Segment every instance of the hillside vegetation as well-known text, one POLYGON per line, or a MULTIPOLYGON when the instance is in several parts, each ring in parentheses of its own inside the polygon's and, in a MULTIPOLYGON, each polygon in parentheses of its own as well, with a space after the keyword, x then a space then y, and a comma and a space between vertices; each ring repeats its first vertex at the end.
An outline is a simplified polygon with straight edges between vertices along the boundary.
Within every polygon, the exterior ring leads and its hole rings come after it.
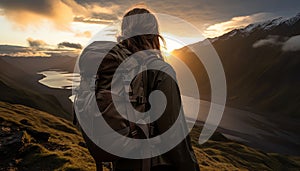
MULTIPOLYGON (((0 154, 0 170, 60 170, 95 170, 94 163, 86 148, 80 133, 69 121, 54 116, 45 112, 41 111, 22 105, 0 102, 0 154)), ((219 133, 215 133, 209 141, 202 145, 197 145, 197 141, 201 128, 195 127, 191 133, 192 140, 194 148, 201 170, 297 170, 300 166, 300 158, 284 156, 276 154, 267 154, 233 141, 229 140, 219 133)))

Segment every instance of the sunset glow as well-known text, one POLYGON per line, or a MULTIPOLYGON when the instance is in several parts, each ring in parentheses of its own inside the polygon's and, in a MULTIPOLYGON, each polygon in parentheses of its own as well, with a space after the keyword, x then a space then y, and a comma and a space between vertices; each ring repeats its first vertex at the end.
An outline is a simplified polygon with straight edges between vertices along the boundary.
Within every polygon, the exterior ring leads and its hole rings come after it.
POLYGON ((163 34, 161 34, 165 37, 164 38, 166 45, 166 47, 162 49, 169 53, 176 49, 183 48, 181 47, 185 46, 184 44, 175 38, 173 37, 167 36, 163 34))
MULTIPOLYGON (((0 20, 1 24, 0 45, 14 45, 31 48, 29 40, 37 42, 43 42, 38 49, 44 48, 43 51, 36 52, 37 48, 36 46, 29 54, 36 56, 44 52, 53 50, 57 53, 58 44, 65 42, 72 44, 79 44, 83 48, 96 36, 97 40, 111 40, 115 41, 118 28, 109 27, 120 22, 125 11, 133 4, 131 3, 127 4, 114 2, 110 3, 100 2, 99 3, 87 1, 83 3, 71 0, 65 1, 55 0, 57 1, 49 1, 49 4, 45 5, 42 0, 39 3, 30 5, 22 0, 16 4, 9 2, 0 2, 0 20), (101 33, 104 29, 108 29, 108 33, 101 33)), ((180 12, 165 10, 163 5, 149 2, 146 6, 156 12, 160 27, 160 30, 166 42, 166 46, 161 49, 167 53, 181 47, 201 41, 207 38, 211 38, 219 36, 236 28, 244 27, 251 23, 274 18, 277 14, 270 12, 264 12, 240 13, 236 12, 223 18, 224 14, 220 15, 220 13, 209 11, 206 9, 197 9, 192 6, 188 8, 190 12, 180 12), (190 24, 194 26, 194 31, 188 30, 185 26, 190 24), (198 31, 203 34, 194 34, 198 31)), ((73 48, 75 53, 79 50, 72 47, 64 47, 60 47, 69 51, 73 48)), ((11 52, 10 55, 15 56, 26 53, 24 52, 11 52)), ((227 6, 228 13, 232 11, 231 6, 227 6)), ((216 3, 216 8, 224 8, 224 6, 218 6, 216 3)), ((174 6, 176 7, 176 2, 172 2, 174 6)), ((8 52, 0 52, 4 55, 8 52)))

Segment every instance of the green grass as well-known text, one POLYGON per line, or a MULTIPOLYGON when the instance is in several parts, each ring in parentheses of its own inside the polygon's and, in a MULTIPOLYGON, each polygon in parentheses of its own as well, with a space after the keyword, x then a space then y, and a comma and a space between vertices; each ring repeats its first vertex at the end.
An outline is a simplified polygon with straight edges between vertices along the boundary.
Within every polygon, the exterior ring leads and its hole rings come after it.
POLYGON ((279 155, 280 154, 273 154, 265 153, 242 144, 231 140, 222 139, 223 135, 217 132, 213 135, 211 139, 205 143, 201 145, 198 144, 197 141, 200 134, 201 128, 197 127, 194 127, 190 135, 191 135, 192 141, 196 155, 202 170, 300 170, 300 157, 279 155))
POLYGON ((0 149, 5 151, 8 153, 5 158, 5 161, 0 163, 0 168, 4 170, 12 169, 13 170, 95 170, 93 159, 86 148, 80 146, 78 142, 83 142, 80 132, 68 121, 38 110, 24 106, 0 102, 0 124, 2 130, 9 129, 12 134, 20 133, 22 136, 22 144, 20 148, 16 148, 19 146, 5 147, 0 147, 5 149, 0 149), (50 135, 48 141, 41 139, 40 135, 50 135), (26 124, 22 124, 20 121, 24 122, 26 119, 26 124))
MULTIPOLYGON (((1 128, 0 133, 1 138, 0 143, 11 141, 20 140, 10 145, 4 145, 0 146, 0 151, 2 155, 0 159, 4 162, 0 162, 0 170, 52 170, 66 170, 70 171, 87 170, 95 170, 94 162, 87 149, 79 145, 83 140, 79 131, 69 121, 35 109, 21 105, 11 104, 4 102, 0 102, 0 124, 1 128), (9 140, 4 135, 14 137, 9 140)), ((299 170, 300 166, 300 156, 285 156, 277 154, 269 154, 246 146, 237 142, 226 139, 221 133, 215 133, 209 141, 201 145, 197 143, 198 137, 202 128, 194 127, 190 135, 191 135, 194 150, 200 166, 201 170, 299 170)))

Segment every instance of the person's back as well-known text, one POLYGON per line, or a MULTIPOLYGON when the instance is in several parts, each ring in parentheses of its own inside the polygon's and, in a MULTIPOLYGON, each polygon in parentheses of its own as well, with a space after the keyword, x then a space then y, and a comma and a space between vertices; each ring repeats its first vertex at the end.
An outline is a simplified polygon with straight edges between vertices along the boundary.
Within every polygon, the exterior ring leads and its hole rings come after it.
POLYGON ((98 170, 102 170, 102 166, 101 162, 113 162, 113 167, 115 171, 151 171, 167 170, 178 171, 195 171, 199 170, 196 158, 192 148, 188 131, 182 108, 180 92, 177 84, 175 72, 171 66, 164 61, 160 49, 160 39, 164 42, 163 38, 159 35, 157 18, 145 8, 135 8, 126 13, 123 19, 121 29, 122 33, 118 38, 118 43, 104 41, 94 42, 85 48, 80 58, 79 63, 81 78, 78 95, 74 105, 79 113, 79 121, 83 119, 88 119, 88 121, 79 123, 82 129, 82 133, 88 148, 96 163, 98 170), (98 145, 104 142, 106 142, 110 149, 114 148, 122 152, 122 157, 116 156, 116 153, 112 154, 98 145), (111 134, 111 131, 116 131, 119 138, 108 139, 102 136, 111 134), (96 72, 96 83, 94 95, 89 86, 93 79, 96 72), (145 144, 140 143, 128 145, 134 138, 145 144), (164 95, 155 98, 153 94, 158 93, 164 95), (132 74, 136 76, 128 80, 128 76, 132 74), (93 104, 93 96, 96 97, 96 105, 93 104), (127 155, 131 153, 136 154, 139 157, 127 155), (134 121, 130 120, 129 116, 134 116, 134 121), (115 103, 114 97, 121 102, 115 103), (104 128, 106 124, 111 128, 104 128), (124 112, 127 117, 123 117, 124 112), (121 68, 121 72, 117 69, 121 68), (117 109, 121 109, 121 113, 117 109), (142 148, 146 146, 146 150, 142 148), (150 149, 150 153, 146 151, 150 149))
MULTIPOLYGON (((154 15, 152 14, 146 9, 135 8, 126 13, 123 19, 122 26, 122 34, 119 38, 119 43, 116 47, 118 52, 112 52, 103 59, 98 71, 98 76, 99 82, 96 89, 111 89, 111 84, 114 72, 128 55, 138 53, 139 51, 152 50, 160 50, 159 38, 163 39, 159 34, 157 21, 154 15), (142 33, 144 30, 148 31, 149 29, 151 34, 141 34, 136 36, 130 37, 138 32, 142 33), (141 14, 147 14, 147 20, 144 16, 131 18, 130 16, 138 15, 141 14)), ((158 57, 160 57, 148 64, 147 68, 157 68, 154 70, 147 70, 147 80, 142 80, 146 82, 147 92, 146 97, 154 90, 159 90, 165 94, 167 102, 165 110, 161 116, 152 124, 154 128, 152 137, 158 136, 164 133, 173 125, 182 109, 179 89, 176 80, 176 76, 172 67, 162 60, 162 56, 160 51, 158 57)), ((184 140, 167 153, 151 158, 151 170, 155 171, 158 170, 167 170, 190 171, 199 170, 198 164, 192 148, 189 136, 187 136, 184 140)), ((141 170, 143 166, 143 160, 135 159, 128 159, 122 158, 113 163, 115 171, 120 171, 125 170, 132 171, 141 170)), ((154 101, 151 105, 152 110, 155 111, 155 108, 161 105, 159 101, 154 101)), ((181 118, 182 125, 181 129, 187 130, 187 127, 184 118, 181 118)), ((179 130, 173 133, 175 137, 183 131, 179 130)), ((145 106, 149 111, 150 105, 149 104, 145 106)), ((170 139, 161 141, 172 141, 171 136, 170 139)), ((155 112, 150 114, 154 116, 155 112)))

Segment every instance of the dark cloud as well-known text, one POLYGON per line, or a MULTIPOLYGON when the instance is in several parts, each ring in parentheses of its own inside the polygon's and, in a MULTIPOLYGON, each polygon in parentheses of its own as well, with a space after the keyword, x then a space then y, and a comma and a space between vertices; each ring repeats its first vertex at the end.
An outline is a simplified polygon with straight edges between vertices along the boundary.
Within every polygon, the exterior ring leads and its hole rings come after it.
POLYGON ((35 40, 31 38, 28 38, 27 41, 30 47, 37 48, 43 47, 48 45, 45 41, 41 40, 35 40))
MULTIPOLYGON (((112 22, 121 18, 126 10, 141 2, 140 0, 125 0, 121 1, 117 0, 112 0, 110 1, 104 0, 27 0, 0 0, 0 7, 8 18, 20 24, 28 24, 45 17, 54 21, 58 26, 65 27, 65 25, 72 21, 92 23, 103 24, 107 24, 112 22)), ((269 13, 274 15, 272 16, 281 16, 285 17, 294 15, 300 11, 300 1, 296 0, 287 0, 283 1, 279 0, 253 0, 249 1, 231 0, 224 1, 220 0, 206 1, 208 0, 190 0, 186 1, 176 0, 166 0, 162 1, 144 0, 144 4, 155 12, 167 14, 181 18, 195 25, 199 30, 203 31, 210 26, 224 22, 229 21, 235 17, 244 16, 249 16, 260 13, 269 13)))
POLYGON ((88 3, 80 4, 73 0, 17 0, 0 0, 1 15, 2 14, 12 21, 13 21, 20 26, 26 26, 30 24, 38 24, 44 19, 48 19, 54 23, 58 28, 69 29, 69 23, 73 21, 73 20, 82 22, 105 23, 111 22, 117 19, 115 11, 117 11, 118 7, 117 5, 113 5, 105 7, 103 7, 96 3, 88 3))
POLYGON ((79 44, 66 42, 59 43, 58 47, 47 44, 45 41, 31 38, 28 38, 27 41, 29 46, 27 47, 23 46, 7 45, 0 45, 0 56, 21 57, 50 57, 54 55, 55 56, 70 56, 77 57, 79 53, 78 49, 80 49, 83 47, 79 44), (64 47, 68 47, 69 48, 64 48, 64 47))
POLYGON ((58 44, 58 48, 66 48, 64 47, 69 48, 78 49, 82 49, 82 45, 78 43, 63 42, 62 42, 58 44))
POLYGON ((149 2, 149 5, 156 11, 160 13, 165 13, 173 15, 182 18, 198 27, 201 30, 203 30, 209 26, 218 23, 231 20, 233 18, 239 16, 246 16, 251 15, 262 12, 267 13, 273 13, 278 16, 288 16, 293 15, 299 11, 300 11, 300 1, 293 1, 263 0, 242 1, 234 0, 230 0, 226 1, 226 3, 222 0, 212 0, 214 1, 199 0, 185 1, 183 2, 167 0, 168 1, 153 1, 153 3, 149 2))
POLYGON ((33 50, 32 48, 28 47, 19 46, 5 45, 0 45, 0 56, 4 56, 19 57, 47 57, 52 56, 46 53, 41 51, 33 50))
POLYGON ((74 14, 74 21, 101 24, 105 24, 110 23, 118 19, 117 11, 119 11, 119 6, 115 4, 113 5, 104 6, 101 4, 93 2, 85 3, 78 4, 76 1, 72 0, 61 0, 65 3, 70 7, 71 7, 74 14))
MULTIPOLYGON (((232 0, 228 0, 225 2, 222 0, 215 0, 211 1, 203 0, 190 0, 186 1, 178 0, 167 0, 161 1, 143 0, 144 4, 154 11, 154 12, 167 14, 179 17, 197 26, 201 30, 203 30, 210 25, 215 24, 221 22, 227 21, 237 16, 245 16, 263 12, 268 13, 273 13, 278 16, 290 16, 295 14, 300 11, 300 1, 296 0, 287 0, 283 1, 279 0, 256 0, 248 1, 232 0)), ((102 0, 77 0, 77 2, 81 4, 96 3, 100 4, 104 7, 108 7, 114 5, 119 5, 119 10, 115 11, 116 15, 119 17, 121 17, 127 9, 141 2, 140 0, 123 1, 115 0, 110 1, 102 0)))
MULTIPOLYGON (((143 4, 153 11, 157 13, 167 14, 173 16, 178 17, 194 25, 207 37, 213 37, 221 35, 233 29, 246 26, 249 24, 261 21, 272 19, 280 16, 287 17, 295 15, 296 13, 300 11, 300 1, 292 0, 283 1, 275 0, 255 0, 249 1, 229 0, 225 2, 221 0, 208 1, 204 0, 188 0, 190 1, 173 0, 155 1, 145 0, 143 4), (237 21, 234 19, 241 19, 246 19, 237 21), (222 28, 216 27, 214 26, 222 26, 222 28)), ((76 0, 80 4, 91 4, 96 3, 104 7, 119 6, 118 10, 114 11, 115 16, 120 19, 128 9, 140 3, 140 0, 124 1, 120 1, 114 0, 110 1, 100 0, 76 0)), ((94 23, 96 22, 105 24, 105 19, 110 20, 114 20, 113 15, 107 16, 101 14, 93 16, 99 20, 91 20, 87 18, 84 18, 85 21, 94 23)), ((186 33, 186 28, 181 28, 182 24, 175 23, 162 30, 164 31, 172 29, 172 30, 176 29, 178 33, 186 33)), ((173 22, 168 19, 168 23, 173 22)), ((180 36, 186 36, 185 34, 180 36)))
POLYGON ((33 0, 25 0, 27 1, 19 0, 1 0, 0 2, 0 6, 6 10, 4 11, 15 10, 24 10, 31 11, 44 15, 52 15, 54 12, 56 4, 55 0, 37 0, 39 1, 33 0))
POLYGON ((32 24, 38 24, 45 19, 51 20, 55 25, 56 27, 66 29, 68 28, 68 23, 72 21, 73 18, 72 9, 60 0, 25 0, 27 1, 21 0, 0 0, 0 6, 3 10, 4 15, 19 26, 23 27, 32 24))

